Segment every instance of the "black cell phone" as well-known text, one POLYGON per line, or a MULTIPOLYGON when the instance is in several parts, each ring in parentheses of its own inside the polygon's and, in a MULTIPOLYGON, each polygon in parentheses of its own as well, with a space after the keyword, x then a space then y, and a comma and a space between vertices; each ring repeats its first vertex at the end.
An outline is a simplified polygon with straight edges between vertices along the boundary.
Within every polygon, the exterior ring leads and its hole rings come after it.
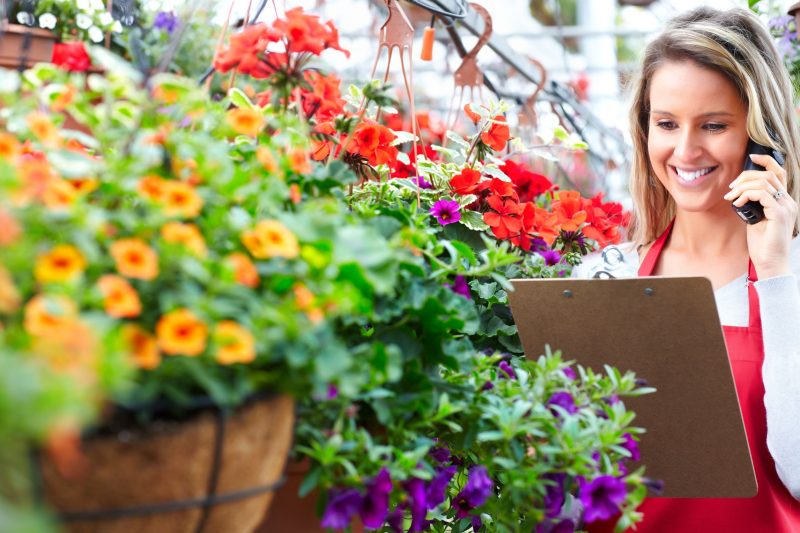
MULTIPOLYGON (((755 164, 749 156, 749 154, 762 154, 772 156, 780 166, 784 166, 784 158, 781 153, 769 147, 761 145, 750 139, 747 146, 744 166, 743 170, 757 170, 762 171, 766 169, 762 166, 755 164)), ((755 224, 761 221, 764 217, 763 207, 760 202, 753 201, 749 201, 740 207, 732 206, 742 220, 748 224, 755 224)))

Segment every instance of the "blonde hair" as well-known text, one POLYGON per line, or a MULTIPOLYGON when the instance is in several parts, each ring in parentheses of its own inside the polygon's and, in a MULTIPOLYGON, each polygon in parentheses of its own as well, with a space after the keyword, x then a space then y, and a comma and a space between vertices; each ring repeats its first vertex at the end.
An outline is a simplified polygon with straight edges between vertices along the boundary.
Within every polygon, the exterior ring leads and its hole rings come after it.
MULTIPOLYGON (((706 7, 701 7, 671 19, 661 35, 647 46, 639 73, 632 83, 632 103, 629 118, 634 147, 630 186, 634 209, 629 233, 632 241, 638 246, 652 242, 663 232, 675 215, 676 206, 666 189, 655 177, 649 159, 647 145, 650 105, 649 98, 650 84, 656 70, 666 62, 689 61, 722 74, 734 84, 747 108, 747 130, 750 138, 785 155, 788 194, 796 201, 800 202, 798 187, 795 181, 800 172, 799 152, 800 134, 794 115, 792 83, 767 30, 752 12, 739 8, 722 11, 706 7)), ((800 216, 795 222, 794 236, 800 229, 800 216)))

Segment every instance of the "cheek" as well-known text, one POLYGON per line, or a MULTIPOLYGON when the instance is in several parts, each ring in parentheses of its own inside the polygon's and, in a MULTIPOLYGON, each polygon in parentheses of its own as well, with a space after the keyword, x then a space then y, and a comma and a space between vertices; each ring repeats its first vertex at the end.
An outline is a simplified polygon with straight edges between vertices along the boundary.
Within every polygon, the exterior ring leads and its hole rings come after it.
POLYGON ((666 160, 672 153, 672 147, 668 140, 656 132, 652 132, 648 137, 647 149, 649 159, 656 173, 662 172, 663 166, 666 160))

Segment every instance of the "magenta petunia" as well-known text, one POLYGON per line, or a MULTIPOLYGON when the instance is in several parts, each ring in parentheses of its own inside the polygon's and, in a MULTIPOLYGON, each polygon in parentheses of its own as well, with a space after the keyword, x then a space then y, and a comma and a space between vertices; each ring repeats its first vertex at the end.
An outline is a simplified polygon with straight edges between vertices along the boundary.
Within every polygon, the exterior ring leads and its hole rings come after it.
POLYGON ((460 220, 461 216, 459 203, 452 200, 438 200, 433 206, 430 211, 437 219, 441 225, 446 225, 454 223, 460 220))

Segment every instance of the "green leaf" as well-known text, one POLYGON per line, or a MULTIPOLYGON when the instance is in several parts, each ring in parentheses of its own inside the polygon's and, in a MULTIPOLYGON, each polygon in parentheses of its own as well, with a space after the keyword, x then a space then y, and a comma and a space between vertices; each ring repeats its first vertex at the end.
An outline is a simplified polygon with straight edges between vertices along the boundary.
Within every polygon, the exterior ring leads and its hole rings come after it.
POLYGON ((234 87, 229 90, 228 97, 233 105, 239 108, 253 110, 258 108, 254 105, 243 91, 237 87, 234 87))
POLYGON ((320 465, 315 465, 306 476, 300 486, 298 493, 301 498, 302 498, 309 494, 317 486, 322 474, 323 470, 320 465))

